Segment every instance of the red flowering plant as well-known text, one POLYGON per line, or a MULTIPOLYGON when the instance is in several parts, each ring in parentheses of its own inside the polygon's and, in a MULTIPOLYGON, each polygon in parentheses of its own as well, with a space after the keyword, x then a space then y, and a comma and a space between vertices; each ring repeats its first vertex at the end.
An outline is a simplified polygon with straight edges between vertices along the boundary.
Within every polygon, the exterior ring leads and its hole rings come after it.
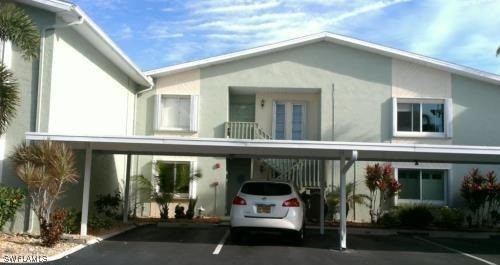
MULTIPOLYGON (((494 223, 498 223, 498 213, 500 205, 500 183, 497 183, 496 179, 496 175, 493 170, 484 175, 482 175, 479 169, 475 168, 470 171, 468 175, 464 176, 460 191, 462 196, 475 217, 476 225, 480 226, 487 222, 494 223)), ((468 222, 472 223, 472 220, 468 222)))
POLYGON ((394 169, 391 164, 385 164, 381 165, 377 163, 373 165, 367 165, 365 179, 365 183, 368 188, 370 192, 370 210, 371 222, 374 223, 380 218, 383 212, 382 209, 388 200, 394 197, 401 189, 401 185, 398 180, 394 179, 394 169), (377 203, 377 197, 378 199, 378 206, 377 203))

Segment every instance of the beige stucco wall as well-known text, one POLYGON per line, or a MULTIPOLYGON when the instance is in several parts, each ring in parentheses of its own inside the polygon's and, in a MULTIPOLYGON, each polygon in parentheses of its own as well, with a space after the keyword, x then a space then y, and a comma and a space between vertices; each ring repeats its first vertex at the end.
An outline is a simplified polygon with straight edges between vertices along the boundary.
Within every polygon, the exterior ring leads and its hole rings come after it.
MULTIPOLYGON (((403 98, 435 98, 440 99, 451 98, 452 91, 451 88, 451 75, 450 73, 422 65, 396 59, 392 59, 392 97, 403 98)), ((416 143, 435 144, 451 144, 452 140, 448 138, 422 138, 402 137, 392 138, 392 142, 397 143, 408 143, 412 144, 416 143)))
MULTIPOLYGON (((256 93, 255 108, 255 121, 270 135, 272 135, 273 117, 273 104, 275 101, 282 102, 289 102, 306 103, 306 113, 305 136, 305 140, 320 140, 320 94, 318 90, 318 93, 256 93), (265 101, 264 107, 261 106, 261 100, 265 101)), ((288 128, 291 125, 287 125, 288 128)))
POLYGON ((420 98, 424 97, 427 98, 451 98, 451 74, 447 72, 417 64, 396 59, 392 59, 392 93, 393 97, 420 98))

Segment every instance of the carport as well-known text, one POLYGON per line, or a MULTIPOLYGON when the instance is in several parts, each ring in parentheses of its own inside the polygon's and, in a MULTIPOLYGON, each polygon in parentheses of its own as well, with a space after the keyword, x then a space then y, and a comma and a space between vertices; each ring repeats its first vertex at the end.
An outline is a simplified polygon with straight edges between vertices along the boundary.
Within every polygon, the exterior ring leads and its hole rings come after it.
MULTIPOLYGON (((347 245, 346 232, 346 208, 345 197, 346 173, 356 160, 363 161, 425 162, 436 163, 498 164, 500 164, 500 147, 445 145, 374 143, 315 141, 256 140, 242 140, 219 138, 194 138, 172 137, 134 136, 89 136, 67 135, 28 132, 25 136, 27 141, 36 141, 47 140, 63 142, 76 150, 85 150, 85 163, 81 226, 81 235, 87 235, 87 227, 92 157, 93 152, 127 155, 127 171, 125 191, 125 205, 128 206, 131 155, 165 155, 188 156, 225 157, 241 157, 250 158, 254 157, 285 158, 320 159, 327 161, 340 160, 340 185, 341 191, 339 236, 341 249, 346 249, 347 245)), ((324 216, 321 216, 320 233, 324 232, 324 216)), ((125 213, 124 222, 128 218, 125 213)))

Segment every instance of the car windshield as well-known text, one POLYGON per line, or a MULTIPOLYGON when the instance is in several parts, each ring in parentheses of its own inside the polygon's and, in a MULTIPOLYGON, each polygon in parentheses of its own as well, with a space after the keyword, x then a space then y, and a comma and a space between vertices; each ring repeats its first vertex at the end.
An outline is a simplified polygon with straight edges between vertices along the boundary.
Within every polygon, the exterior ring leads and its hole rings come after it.
POLYGON ((290 185, 282 183, 257 182, 250 182, 243 185, 241 191, 242 193, 251 195, 268 196, 277 196, 288 195, 292 193, 292 189, 291 189, 290 185))

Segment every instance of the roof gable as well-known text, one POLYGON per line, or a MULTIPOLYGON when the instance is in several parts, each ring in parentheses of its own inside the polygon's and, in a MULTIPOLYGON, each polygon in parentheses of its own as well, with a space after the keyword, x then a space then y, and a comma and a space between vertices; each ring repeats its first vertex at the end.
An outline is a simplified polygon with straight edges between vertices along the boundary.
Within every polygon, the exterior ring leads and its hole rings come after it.
POLYGON ((463 66, 451 63, 417 54, 388 47, 356 39, 327 32, 324 32, 316 34, 310 35, 280 42, 236 52, 195 61, 191 62, 174 65, 145 72, 145 74, 154 77, 160 77, 194 69, 202 68, 214 65, 247 58, 271 53, 296 47, 318 42, 325 41, 366 51, 405 61, 411 62, 459 75, 464 76, 494 84, 500 85, 500 76, 498 75, 463 66))

